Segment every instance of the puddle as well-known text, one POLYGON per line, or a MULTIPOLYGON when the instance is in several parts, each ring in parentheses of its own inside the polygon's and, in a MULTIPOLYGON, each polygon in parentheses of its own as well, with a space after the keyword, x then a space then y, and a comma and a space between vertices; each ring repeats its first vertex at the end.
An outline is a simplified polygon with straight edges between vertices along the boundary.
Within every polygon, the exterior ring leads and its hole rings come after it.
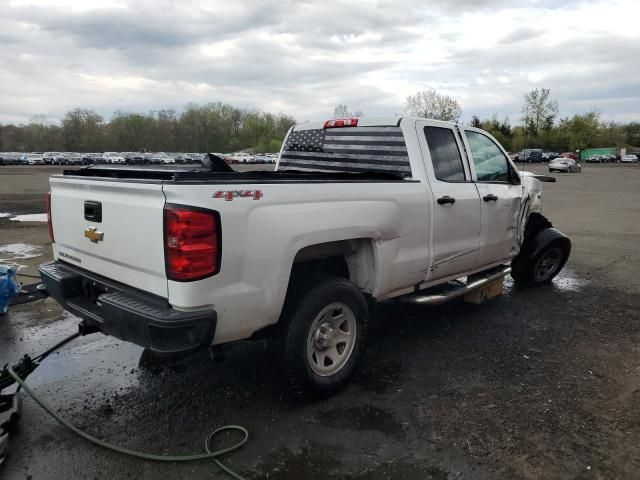
POLYGON ((578 292, 584 287, 588 285, 589 281, 585 279, 579 277, 575 275, 575 273, 570 270, 565 269, 552 281, 552 285, 557 289, 564 292, 578 292))
MULTIPOLYGON (((582 288, 588 285, 589 281, 583 278, 578 277, 574 272, 569 269, 565 268, 554 278, 550 286, 550 287, 562 292, 578 292, 582 290, 582 288)), ((514 291, 515 287, 513 280, 509 274, 504 280, 504 293, 508 294, 514 291)))
POLYGON ((14 243, 16 244, 11 244, 0 246, 0 255, 9 255, 8 259, 0 260, 3 261, 15 259, 25 259, 39 257, 42 253, 42 248, 38 246, 29 244, 19 243, 14 243))
MULTIPOLYGON (((130 372, 132 368, 136 368, 143 349, 133 344, 119 341, 114 338, 98 333, 84 337, 80 337, 47 358, 34 373, 29 376, 29 384, 35 387, 55 384, 64 379, 63 385, 69 385, 72 391, 75 383, 97 384, 102 387, 126 387, 139 383, 135 375, 123 375, 122 372, 130 372)), ((0 365, 26 354, 35 354, 43 351, 77 330, 78 318, 66 311, 45 308, 45 303, 40 308, 16 309, 10 312, 9 327, 16 328, 8 331, 0 328, 0 333, 17 335, 21 339, 0 356, 0 365), (45 325, 25 326, 20 325, 33 325, 34 316, 40 316, 45 325)))
POLYGON ((101 385, 110 385, 111 389, 115 390, 119 387, 127 387, 138 383, 137 377, 130 375, 121 375, 120 370, 129 370, 137 364, 143 349, 132 344, 119 342, 112 338, 96 333, 91 339, 90 343, 69 347, 49 356, 30 377, 30 382, 34 385, 44 385, 66 379, 83 379, 87 381, 88 376, 102 378, 101 385))
POLYGON ((11 221, 26 222, 46 222, 48 221, 46 213, 39 213, 37 214, 28 214, 12 216, 10 219, 11 221))
POLYGON ((394 415, 390 412, 371 405, 363 405, 356 407, 334 409, 321 412, 318 415, 320 422, 325 425, 333 427, 350 429, 378 431, 385 434, 400 435, 403 431, 402 424, 396 419, 394 415))

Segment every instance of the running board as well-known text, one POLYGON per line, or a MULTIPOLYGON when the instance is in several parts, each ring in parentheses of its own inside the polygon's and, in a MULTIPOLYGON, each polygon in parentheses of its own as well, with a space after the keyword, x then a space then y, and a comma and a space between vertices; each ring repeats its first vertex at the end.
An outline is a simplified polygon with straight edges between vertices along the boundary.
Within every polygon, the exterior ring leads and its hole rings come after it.
POLYGON ((402 302, 421 305, 438 305, 453 299, 463 296, 470 292, 487 285, 496 280, 503 278, 511 272, 511 267, 507 266, 500 266, 468 277, 466 283, 456 279, 441 286, 432 287, 421 292, 405 296, 400 299, 402 302))

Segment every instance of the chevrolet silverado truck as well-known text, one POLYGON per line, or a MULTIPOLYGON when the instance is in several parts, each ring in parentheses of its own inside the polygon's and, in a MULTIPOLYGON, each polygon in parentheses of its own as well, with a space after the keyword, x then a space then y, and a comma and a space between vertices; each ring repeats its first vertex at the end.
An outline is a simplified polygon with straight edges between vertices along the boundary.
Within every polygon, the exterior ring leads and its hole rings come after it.
POLYGON ((235 172, 215 155, 199 170, 95 166, 51 176, 48 201, 49 229, 55 260, 40 266, 41 277, 50 295, 66 309, 105 333, 165 356, 244 339, 270 338, 277 347, 282 373, 292 392, 303 395, 329 395, 344 385, 354 370, 365 346, 369 314, 376 303, 393 299, 427 305, 447 301, 509 274, 521 285, 547 284, 565 266, 572 244, 541 215, 541 182, 555 179, 518 170, 499 143, 485 131, 457 124, 416 118, 357 118, 304 123, 291 128, 286 137, 274 171, 235 172))

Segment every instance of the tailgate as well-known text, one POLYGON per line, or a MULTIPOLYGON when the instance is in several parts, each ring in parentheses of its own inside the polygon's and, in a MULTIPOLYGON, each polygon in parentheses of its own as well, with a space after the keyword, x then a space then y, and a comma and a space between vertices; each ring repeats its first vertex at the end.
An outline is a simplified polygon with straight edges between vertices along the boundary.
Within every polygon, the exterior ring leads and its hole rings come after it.
POLYGON ((146 183, 119 181, 106 181, 71 178, 52 177, 50 181, 51 187, 51 210, 54 239, 54 252, 55 258, 116 281, 167 298, 167 286, 163 240, 163 210, 165 202, 161 183, 146 183))

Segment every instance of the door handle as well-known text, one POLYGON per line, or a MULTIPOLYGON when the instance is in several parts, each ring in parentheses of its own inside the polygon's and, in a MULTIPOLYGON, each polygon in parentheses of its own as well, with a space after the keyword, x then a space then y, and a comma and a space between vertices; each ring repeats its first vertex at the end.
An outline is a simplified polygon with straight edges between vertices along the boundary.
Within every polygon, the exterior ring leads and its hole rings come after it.
POLYGON ((497 196, 492 194, 488 194, 483 197, 484 202, 497 201, 498 197, 497 196))
POLYGON ((437 203, 441 205, 447 204, 451 204, 455 203, 455 198, 448 196, 444 196, 442 197, 437 199, 437 203))

